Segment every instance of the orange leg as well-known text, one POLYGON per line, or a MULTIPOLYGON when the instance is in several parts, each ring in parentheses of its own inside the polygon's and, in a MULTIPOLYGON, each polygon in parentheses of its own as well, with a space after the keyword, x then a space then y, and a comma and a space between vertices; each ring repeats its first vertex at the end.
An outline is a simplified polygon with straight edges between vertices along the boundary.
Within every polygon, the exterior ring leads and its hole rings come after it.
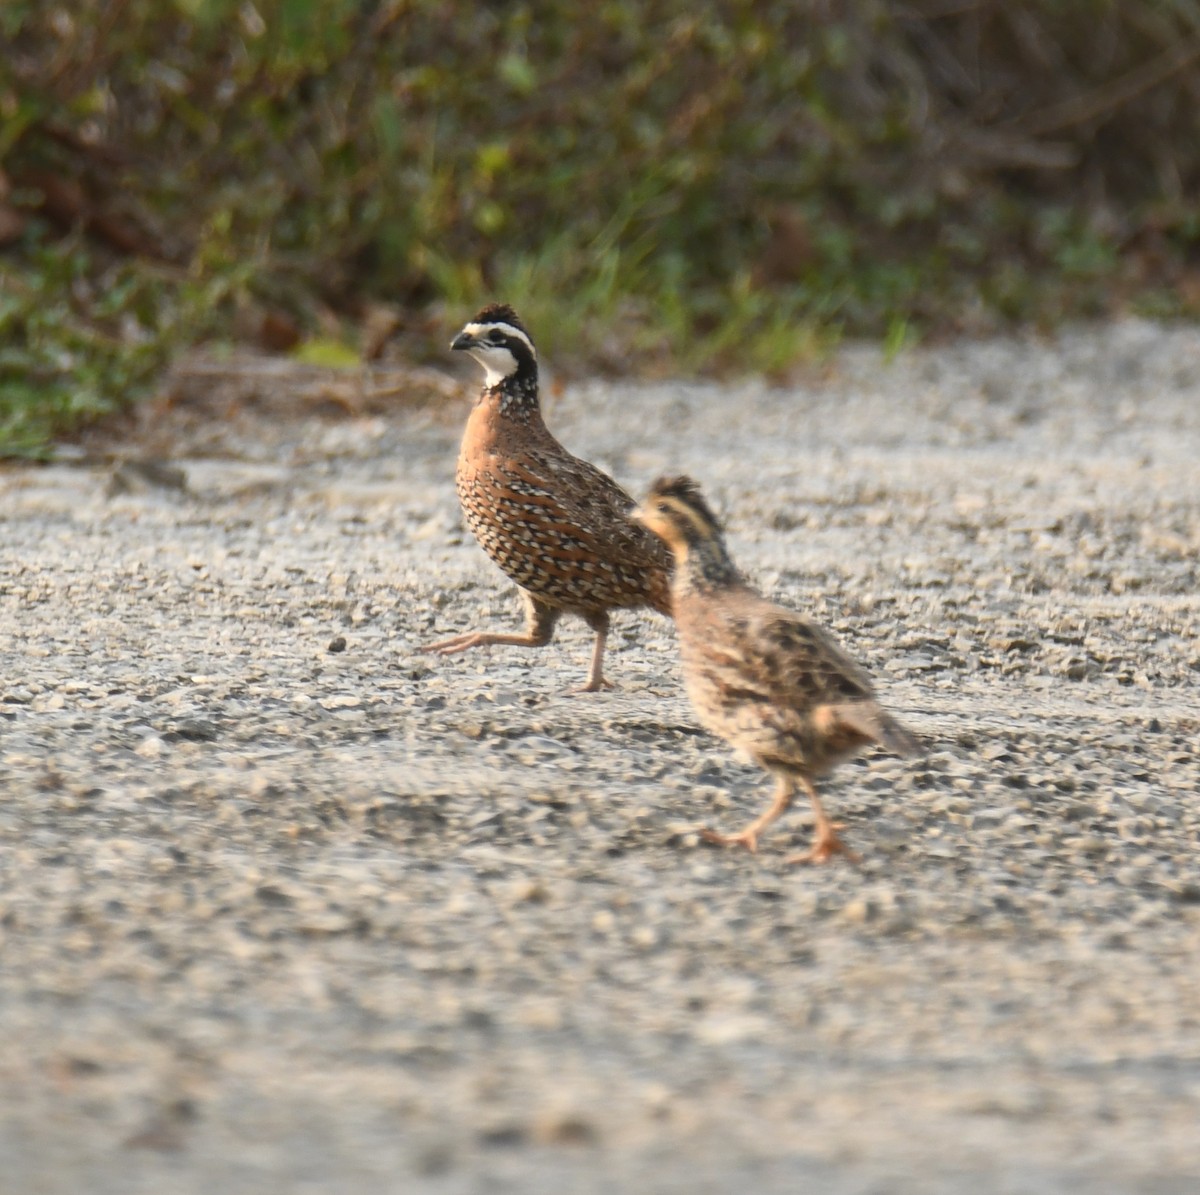
POLYGON ((587 682, 582 686, 570 691, 576 693, 587 693, 615 687, 603 675, 603 658, 605 649, 609 623, 608 615, 602 613, 587 617, 588 625, 595 631, 596 637, 587 682))
POLYGON ((834 855, 842 855, 852 862, 857 863, 861 861, 861 857, 845 845, 836 832, 842 825, 830 821, 824 810, 811 780, 804 776, 801 781, 809 795, 814 811, 816 823, 813 843, 808 851, 789 857, 785 862, 789 864, 802 863, 818 863, 827 861, 834 855))
POLYGON ((541 637, 532 633, 496 633, 475 631, 464 633, 424 646, 419 650, 439 655, 451 655, 466 651, 476 647, 502 645, 532 647, 545 646, 549 641, 549 637, 541 637))
POLYGON ((526 625, 521 633, 466 632, 422 647, 422 651, 440 655, 456 654, 476 647, 503 645, 535 648, 545 646, 551 642, 559 611, 538 601, 526 592, 522 591, 526 607, 526 625))
MULTIPOLYGON (((561 613, 559 609, 544 605, 523 590, 527 611, 526 627, 521 633, 468 632, 422 647, 422 651, 440 655, 452 655, 482 646, 512 646, 536 648, 546 646, 551 642, 556 623, 561 613)), ((603 660, 609 622, 607 614, 602 613, 587 617, 588 624, 597 634, 586 683, 568 691, 572 693, 593 692, 614 687, 603 675, 603 660)))
POLYGON ((795 793, 795 782, 789 777, 780 775, 771 806, 761 815, 736 834, 726 835, 707 829, 701 830, 701 837, 706 841, 725 846, 743 845, 752 853, 756 852, 758 839, 761 833, 790 807, 795 793))

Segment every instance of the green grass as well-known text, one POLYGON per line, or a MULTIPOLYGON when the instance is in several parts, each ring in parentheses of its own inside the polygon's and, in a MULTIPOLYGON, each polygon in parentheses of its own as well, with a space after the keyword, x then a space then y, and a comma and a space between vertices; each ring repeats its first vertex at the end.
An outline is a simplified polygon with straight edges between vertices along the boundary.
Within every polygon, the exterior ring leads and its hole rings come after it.
POLYGON ((601 5, 330 0, 138 0, 60 7, 10 0, 0 12, 0 455, 46 455, 54 438, 141 398, 175 355, 205 338, 228 339, 268 312, 288 319, 312 342, 301 354, 349 359, 364 309, 386 302, 423 325, 440 312, 446 325, 410 349, 439 356, 452 326, 486 300, 505 299, 520 308, 547 354, 568 369, 653 374, 783 373, 849 335, 874 337, 891 356, 926 335, 1140 310, 1194 316, 1198 298, 1200 147, 1193 121, 1200 63, 1189 61, 1131 88, 1200 29, 1200 0, 1015 0, 1007 5, 906 7, 865 0, 835 6, 611 0, 601 5))
POLYGON ((54 439, 120 410, 148 394, 159 380, 172 356, 221 323, 247 277, 247 267, 228 264, 198 279, 133 259, 97 263, 81 235, 60 238, 33 238, 18 266, 0 273, 0 457, 43 459, 51 454, 54 439))
POLYGON ((89 293, 87 252, 79 243, 68 241, 33 254, 23 270, 6 272, 0 284, 0 453, 11 456, 43 456, 53 435, 62 429, 76 426, 115 410, 126 393, 138 393, 150 381, 162 363, 153 335, 121 334, 116 326, 134 315, 145 296, 134 272, 116 271, 105 294, 94 299, 89 293))

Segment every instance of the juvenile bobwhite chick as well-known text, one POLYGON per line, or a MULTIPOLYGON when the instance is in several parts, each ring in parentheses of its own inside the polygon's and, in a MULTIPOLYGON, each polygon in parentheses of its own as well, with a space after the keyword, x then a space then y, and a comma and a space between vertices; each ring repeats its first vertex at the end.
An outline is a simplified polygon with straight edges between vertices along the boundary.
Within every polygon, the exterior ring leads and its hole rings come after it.
POLYGON ((719 524, 693 481, 685 476, 658 479, 634 517, 666 542, 676 561, 671 595, 686 690, 700 722, 776 776, 777 786, 771 806, 736 835, 704 831, 705 839, 724 845, 742 845, 754 852, 760 834, 790 806, 798 784, 809 794, 817 828, 811 849, 787 862, 820 862, 837 853, 856 858, 838 836, 818 797, 813 779, 870 743, 878 743, 901 755, 920 752, 919 741, 877 703, 868 676, 819 628, 793 612, 768 601, 749 586, 729 558, 719 524))
POLYGON ((603 657, 611 610, 646 606, 670 614, 670 554, 658 539, 628 517, 636 502, 601 470, 569 453, 547 430, 540 411, 537 357, 531 338, 511 306, 496 304, 483 308, 452 341, 451 349, 468 352, 485 370, 484 387, 467 423, 456 467, 456 485, 465 521, 486 553, 520 588, 526 607, 526 626, 522 633, 467 632, 431 645, 426 650, 446 655, 485 645, 544 646, 551 641, 558 618, 565 613, 580 615, 597 636, 584 692, 609 687, 603 675, 603 657))

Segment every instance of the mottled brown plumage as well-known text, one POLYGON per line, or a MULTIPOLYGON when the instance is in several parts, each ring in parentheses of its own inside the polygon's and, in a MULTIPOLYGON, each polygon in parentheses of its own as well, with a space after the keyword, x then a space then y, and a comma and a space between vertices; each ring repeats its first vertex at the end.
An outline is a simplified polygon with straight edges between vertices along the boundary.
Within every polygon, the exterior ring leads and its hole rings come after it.
POLYGON ((876 742, 901 755, 920 751, 918 740, 879 706, 867 676, 824 631, 795 613, 766 600, 746 583, 728 556, 719 524, 692 480, 678 477, 659 479, 635 516, 670 546, 676 563, 671 594, 686 689, 701 724, 755 760, 778 780, 771 807, 734 836, 705 831, 708 840, 755 850, 759 835, 790 806, 798 784, 809 794, 817 821, 812 849, 788 861, 821 861, 838 852, 853 858, 824 812, 812 781, 841 760, 876 742))
POLYGON ((585 692, 607 686, 601 666, 611 610, 646 606, 670 614, 670 555, 659 540, 629 518, 635 501, 601 470, 569 453, 547 430, 540 411, 536 350, 515 312, 506 305, 491 305, 482 309, 452 342, 452 349, 468 351, 485 369, 485 385, 467 423, 456 468, 456 485, 466 523, 490 558, 520 587, 526 607, 526 627, 522 633, 469 632, 431 645, 427 650, 446 655, 479 646, 501 644, 536 647, 550 643, 557 620, 564 612, 581 616, 597 635, 585 692))

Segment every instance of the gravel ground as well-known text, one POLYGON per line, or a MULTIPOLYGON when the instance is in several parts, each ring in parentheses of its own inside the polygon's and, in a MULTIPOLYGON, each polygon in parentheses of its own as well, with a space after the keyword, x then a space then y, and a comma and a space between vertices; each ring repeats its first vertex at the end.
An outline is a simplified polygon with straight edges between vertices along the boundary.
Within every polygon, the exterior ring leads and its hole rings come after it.
POLYGON ((515 594, 461 530, 451 476, 465 401, 338 418, 213 405, 204 434, 184 438, 170 469, 86 464, 0 470, 0 1016, 0 1149, 6 1190, 25 1193, 692 1192, 1194 1192, 1200 1179, 1200 564, 1200 332, 1126 323, 1062 336, 914 351, 887 365, 873 350, 849 348, 800 385, 578 385, 551 403, 548 420, 564 441, 639 491, 661 470, 692 471, 727 518, 733 555, 771 595, 826 622, 875 675, 883 700, 929 742, 923 761, 874 756, 843 766, 824 791, 864 863, 788 869, 782 859, 809 841, 804 810, 787 816, 754 857, 699 842, 697 826, 735 828, 764 805, 771 783, 696 727, 679 685, 671 627, 653 614, 621 615, 610 642, 611 694, 567 695, 583 677, 592 637, 568 622, 550 649, 425 658, 417 645, 477 624, 515 625, 515 594))

